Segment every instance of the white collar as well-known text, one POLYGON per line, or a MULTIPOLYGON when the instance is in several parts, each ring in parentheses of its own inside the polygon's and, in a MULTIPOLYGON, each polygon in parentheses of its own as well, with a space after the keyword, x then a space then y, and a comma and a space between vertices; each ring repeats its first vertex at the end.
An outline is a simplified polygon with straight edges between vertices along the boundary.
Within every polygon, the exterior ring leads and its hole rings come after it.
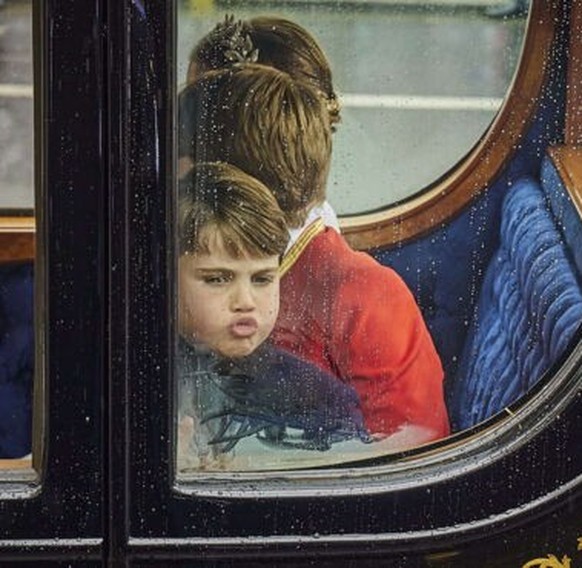
POLYGON ((325 201, 311 208, 303 225, 299 227, 288 229, 290 237, 290 239, 285 252, 289 251, 289 250, 297 240, 304 230, 320 217, 323 221, 325 226, 332 228, 337 232, 340 233, 339 221, 333 208, 328 201, 325 201))

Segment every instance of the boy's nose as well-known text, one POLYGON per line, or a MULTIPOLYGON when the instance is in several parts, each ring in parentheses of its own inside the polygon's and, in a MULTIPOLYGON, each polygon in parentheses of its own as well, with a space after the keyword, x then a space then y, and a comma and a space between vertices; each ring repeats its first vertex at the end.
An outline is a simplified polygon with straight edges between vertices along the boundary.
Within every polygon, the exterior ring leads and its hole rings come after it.
POLYGON ((231 304, 234 311, 252 311, 255 307, 255 301, 253 292, 250 285, 242 284, 236 286, 233 292, 232 300, 231 304))

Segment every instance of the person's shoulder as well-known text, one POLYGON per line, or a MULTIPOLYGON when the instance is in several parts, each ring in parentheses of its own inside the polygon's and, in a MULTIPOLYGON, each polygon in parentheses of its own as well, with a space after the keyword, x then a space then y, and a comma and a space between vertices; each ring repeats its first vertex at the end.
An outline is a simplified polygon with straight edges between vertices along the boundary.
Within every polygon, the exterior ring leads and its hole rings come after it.
POLYGON ((320 371, 316 366, 279 347, 275 346, 272 342, 266 341, 261 345, 250 355, 245 358, 245 362, 248 371, 255 375, 262 375, 267 374, 272 377, 282 375, 286 376, 291 374, 303 376, 307 373, 309 374, 320 371))
POLYGON ((283 284, 286 290, 302 289, 304 296, 323 297, 336 303, 340 296, 349 303, 353 301, 358 305, 368 303, 367 298, 374 302, 379 298, 396 298, 408 295, 408 289, 405 283, 393 269, 381 264, 367 252, 353 250, 342 235, 338 234, 334 229, 328 228, 312 239, 299 258, 286 274, 283 284))
POLYGON ((272 365, 284 369, 300 376, 315 374, 325 374, 325 372, 311 362, 306 361, 291 353, 272 344, 268 343, 264 345, 270 352, 270 360, 272 365))
POLYGON ((320 368, 316 365, 300 358, 296 355, 279 347, 268 340, 261 345, 250 355, 245 358, 246 371, 251 374, 257 376, 267 375, 276 381, 276 377, 285 377, 294 376, 306 378, 311 377, 333 377, 320 368))
POLYGON ((356 392, 352 387, 310 361, 305 360, 292 353, 266 342, 264 350, 270 353, 270 376, 273 377, 297 378, 305 388, 314 388, 332 393, 336 396, 346 397, 354 403, 359 404, 356 392))
POLYGON ((318 247, 318 255, 323 261, 330 275, 334 276, 345 285, 351 283, 359 285, 365 282, 367 286, 378 286, 384 287, 387 285, 399 287, 405 285, 399 275, 391 267, 380 264, 369 252, 353 250, 343 236, 328 228, 314 244, 318 247))

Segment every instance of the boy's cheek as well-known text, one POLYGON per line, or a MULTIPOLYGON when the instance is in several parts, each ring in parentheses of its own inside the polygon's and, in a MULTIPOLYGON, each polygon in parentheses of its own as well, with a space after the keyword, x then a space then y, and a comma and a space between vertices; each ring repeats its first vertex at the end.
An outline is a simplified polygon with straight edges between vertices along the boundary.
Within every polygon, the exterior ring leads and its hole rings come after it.
POLYGON ((183 336, 190 336, 195 325, 192 310, 192 305, 187 296, 180 295, 177 308, 178 312, 178 327, 179 333, 183 336))
POLYGON ((186 311, 190 312, 198 306, 205 303, 203 296, 198 288, 197 283, 188 278, 186 275, 182 275, 180 279, 178 290, 178 307, 180 311, 186 311))

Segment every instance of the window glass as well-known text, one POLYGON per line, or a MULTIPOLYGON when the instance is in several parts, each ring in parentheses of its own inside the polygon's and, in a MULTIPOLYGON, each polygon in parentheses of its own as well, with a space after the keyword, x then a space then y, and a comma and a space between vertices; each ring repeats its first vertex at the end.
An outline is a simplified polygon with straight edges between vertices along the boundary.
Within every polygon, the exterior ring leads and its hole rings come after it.
POLYGON ((0 133, 2 148, 0 159, 0 183, 2 188, 0 206, 4 210, 32 210, 34 203, 33 176, 33 79, 32 52, 32 25, 31 2, 3 0, 0 13, 0 76, 2 84, 0 90, 0 116, 1 124, 0 133))
POLYGON ((34 117, 33 96, 32 15, 31 1, 3 0, 0 5, 0 325, 0 469, 22 469, 30 466, 32 451, 32 418, 34 379, 34 286, 33 279, 34 249, 34 185, 33 180, 34 160, 33 123, 34 117))
POLYGON ((335 90, 340 95, 342 119, 334 136, 333 160, 328 185, 328 195, 338 215, 355 214, 386 206, 415 194, 438 178, 464 156, 481 137, 499 108, 513 76, 525 31, 525 17, 496 17, 495 13, 511 2, 474 1, 462 3, 448 2, 383 2, 285 3, 280 6, 261 2, 213 2, 193 0, 180 3, 178 22, 178 83, 183 86, 187 74, 188 58, 196 39, 201 37, 228 12, 242 19, 268 14, 275 14, 291 19, 306 28, 319 42, 330 62, 335 90))
POLYGON ((200 2, 181 2, 178 15, 177 84, 178 189, 176 394, 178 472, 279 470, 337 464, 404 451, 444 439, 452 432, 446 407, 442 364, 424 313, 398 273, 350 250, 341 237, 337 215, 362 212, 402 200, 431 183, 464 156, 482 136, 499 107, 513 75, 523 35, 525 18, 504 19, 489 13, 490 3, 405 6, 302 2, 273 10, 271 5, 200 2))

